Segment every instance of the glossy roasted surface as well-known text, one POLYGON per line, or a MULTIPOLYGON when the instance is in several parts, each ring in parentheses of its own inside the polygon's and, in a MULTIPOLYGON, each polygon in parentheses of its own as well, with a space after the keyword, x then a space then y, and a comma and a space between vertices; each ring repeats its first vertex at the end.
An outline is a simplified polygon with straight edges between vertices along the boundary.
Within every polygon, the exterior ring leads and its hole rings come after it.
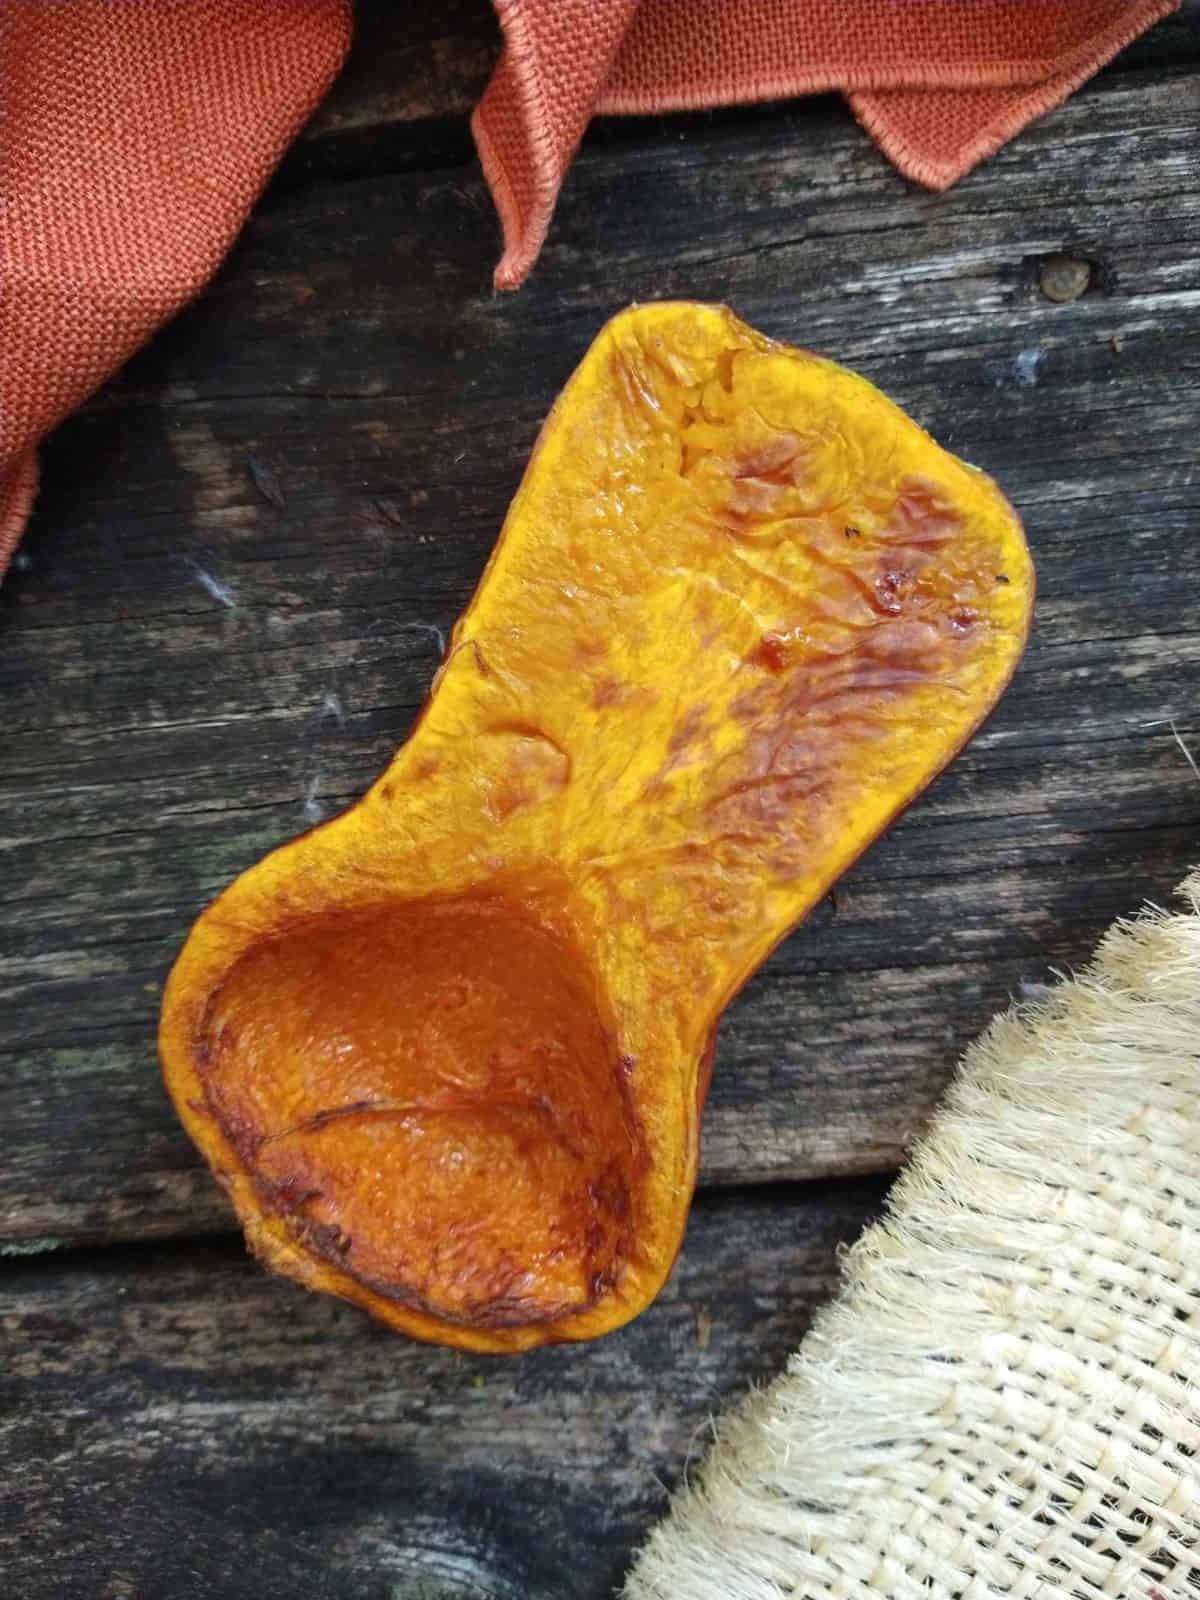
POLYGON ((261 1204, 284 1217, 303 1244, 373 1290, 454 1322, 544 1323, 591 1305, 612 1284, 629 1243, 642 1148, 620 1064, 577 955, 499 902, 404 903, 326 916, 255 945, 238 960, 210 1003, 202 1045, 207 1103, 253 1177, 261 1204))
POLYGON ((962 746, 1003 692, 1025 643, 1034 585, 1017 516, 989 478, 957 462, 859 376, 759 335, 724 308, 669 301, 623 311, 597 337, 550 411, 479 588, 461 619, 414 734, 360 804, 263 860, 205 911, 169 979, 159 1037, 166 1082, 185 1125, 229 1190, 255 1250, 268 1265, 361 1303, 401 1331, 473 1349, 513 1349, 607 1333, 641 1311, 661 1286, 683 1238, 718 1015, 765 955, 962 746), (446 1014, 447 994, 480 999, 446 1014))

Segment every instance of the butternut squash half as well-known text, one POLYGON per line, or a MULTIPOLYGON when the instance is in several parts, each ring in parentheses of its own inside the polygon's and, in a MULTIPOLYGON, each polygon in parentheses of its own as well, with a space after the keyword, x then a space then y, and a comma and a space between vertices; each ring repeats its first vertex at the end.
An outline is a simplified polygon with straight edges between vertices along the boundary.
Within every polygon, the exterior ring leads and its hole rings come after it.
POLYGON ((253 1250, 272 1268, 358 1303, 403 1333, 472 1350, 506 1351, 607 1333, 645 1308, 663 1283, 679 1247, 696 1175, 700 1125, 719 1015, 757 965, 966 741, 1005 688, 1027 638, 1034 579, 1018 519, 989 478, 951 457, 867 382, 827 361, 767 340, 719 306, 667 302, 628 309, 604 328, 550 413, 479 589, 460 620, 417 729, 358 805, 280 848, 243 875, 200 916, 169 979, 160 1030, 166 1081, 185 1126, 231 1195, 253 1250))

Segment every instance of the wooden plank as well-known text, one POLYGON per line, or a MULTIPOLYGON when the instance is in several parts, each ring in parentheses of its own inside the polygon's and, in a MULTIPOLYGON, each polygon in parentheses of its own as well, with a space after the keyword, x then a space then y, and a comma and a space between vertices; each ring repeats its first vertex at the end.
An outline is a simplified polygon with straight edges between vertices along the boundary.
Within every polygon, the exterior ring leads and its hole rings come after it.
POLYGON ((1200 625, 1193 600, 1200 486, 1194 425, 1200 376, 1200 173, 1194 156, 1200 74, 1187 69, 1109 75, 942 197, 916 192, 884 165, 831 101, 686 130, 652 123, 643 141, 593 142, 570 177, 543 266, 522 295, 493 296, 494 222, 481 184, 458 173, 398 175, 285 189, 266 203, 213 288, 49 444, 36 523, 0 599, 0 692, 6 712, 0 880, 7 916, 1 947, 0 1237, 82 1239, 158 1236, 228 1225, 229 1215, 176 1125, 158 1081, 153 1039, 160 981, 195 912, 231 875, 307 823, 359 794, 404 734, 434 671, 438 642, 474 586, 549 400, 604 317, 628 300, 671 294, 725 299, 765 330, 857 365, 949 445, 995 473, 1026 519, 1042 580, 1036 635, 1024 669, 986 732, 740 997, 721 1036, 701 1177, 706 1184, 892 1168, 927 1116, 962 1044, 1009 995, 1082 958, 1110 917, 1167 892, 1195 857, 1200 789, 1169 727, 1200 746, 1200 625), (1094 291, 1065 306, 1038 294, 1037 258, 1067 246, 1095 260, 1094 291), (255 488, 251 457, 276 475, 282 510, 255 488))
POLYGON ((272 186, 276 193, 313 180, 376 172, 468 165, 476 159, 467 116, 482 93, 500 51, 500 29, 489 0, 444 0, 435 7, 395 5, 394 0, 357 0, 352 45, 346 64, 325 101, 284 160, 272 186))
POLYGON ((304 143, 326 142, 332 134, 459 115, 470 111, 481 95, 500 52, 502 34, 490 0, 441 0, 437 7, 398 7, 390 0, 360 0, 356 5, 351 49, 342 72, 303 134, 304 143))
POLYGON ((5 1350, 0 1427, 0 1564, 8 1593, 30 1600, 86 1593, 97 1596, 220 1595, 222 1600, 389 1595, 447 1600, 587 1600, 609 1595, 632 1550, 705 1440, 710 1417, 750 1384, 776 1374, 835 1281, 837 1246, 855 1237, 880 1200, 876 1184, 851 1184, 760 1199, 732 1195, 698 1207, 673 1281, 638 1322, 599 1342, 500 1361, 418 1346, 388 1333, 351 1308, 269 1277, 227 1244, 178 1252, 114 1249, 63 1266, 23 1264, 0 1275, 0 1318, 5 1350))

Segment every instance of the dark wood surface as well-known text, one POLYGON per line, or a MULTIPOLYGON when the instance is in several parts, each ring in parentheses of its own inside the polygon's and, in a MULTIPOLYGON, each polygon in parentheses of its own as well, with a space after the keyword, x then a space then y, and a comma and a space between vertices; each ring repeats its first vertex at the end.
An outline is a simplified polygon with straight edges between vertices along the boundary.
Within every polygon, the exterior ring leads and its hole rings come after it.
POLYGON ((53 1265, 48 1259, 11 1267, 0 1287, 0 1321, 8 1346, 0 1424, 0 1460, 19 1471, 0 1513, 0 1568, 12 1596, 252 1597, 256 1600, 385 1600, 600 1600, 611 1593, 635 1541, 666 1504, 667 1490, 704 1448, 710 1417, 752 1383, 774 1376, 835 1284, 837 1243, 851 1240, 880 1201, 877 1179, 791 1192, 764 1189, 731 1206, 702 1199, 692 1217, 686 1250, 668 1287, 642 1319, 602 1341, 505 1360, 466 1356, 402 1341, 349 1307, 267 1276, 230 1242, 114 1249, 53 1265))
POLYGON ((780 1365, 880 1188, 926 1120, 961 1048, 995 1009, 1084 957, 1108 920, 1168 891, 1200 854, 1200 784, 1179 741, 1200 756, 1200 0, 1139 42, 1091 85, 943 197, 897 178, 836 99, 595 127, 584 144, 532 283, 511 298, 490 289, 498 235, 463 117, 494 59, 498 34, 484 0, 449 0, 435 16, 380 1, 361 9, 356 55, 326 108, 297 145, 212 288, 46 445, 43 492, 17 567, 0 589, 0 888, 6 909, 0 948, 0 1381, 5 1381, 0 1568, 15 1595, 604 1595, 714 1405, 780 1365), (359 795, 405 734, 430 682, 442 638, 476 583, 546 407, 604 318, 628 300, 679 295, 725 300, 764 331, 823 351, 866 373, 951 448, 995 475, 1025 519, 1041 582, 1035 636, 1017 681, 982 735, 755 978, 722 1027, 706 1132, 700 1209, 672 1287, 641 1323, 597 1347, 495 1366, 404 1345, 343 1309, 270 1281, 242 1259, 225 1204, 175 1122, 158 1079, 153 1038, 163 975, 197 911, 233 874, 297 830, 359 795), (1039 289, 1041 259, 1064 249, 1092 263, 1088 293, 1055 305, 1039 289))

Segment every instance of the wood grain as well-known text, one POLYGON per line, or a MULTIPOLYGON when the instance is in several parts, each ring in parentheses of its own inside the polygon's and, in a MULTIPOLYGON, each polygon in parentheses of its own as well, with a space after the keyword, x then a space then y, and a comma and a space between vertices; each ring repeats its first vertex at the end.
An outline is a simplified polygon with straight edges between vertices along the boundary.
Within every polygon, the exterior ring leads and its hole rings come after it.
POLYGON ((543 264, 522 294, 498 299, 489 288, 497 230, 475 173, 392 171, 291 181, 269 196, 211 290, 48 444, 35 524, 0 598, 0 691, 5 709, 0 869, 7 918, 0 953, 0 1239, 69 1241, 162 1237, 227 1226, 231 1218, 174 1120, 159 1083, 153 1039, 161 980, 193 916, 227 879, 273 845, 359 794, 403 737, 430 682, 443 636, 478 578, 544 412, 601 320, 628 300, 677 294, 726 300, 765 331, 833 354, 879 383, 949 447, 993 472, 1026 520, 1041 580, 1035 638, 1018 680, 984 733, 751 984, 727 1018, 718 1053, 702 1174, 705 1185, 892 1169, 928 1115, 960 1048, 996 1008, 1082 958, 1111 917, 1166 894, 1200 852, 1200 787, 1172 732, 1200 749, 1200 620, 1194 600, 1200 489, 1194 426, 1200 380, 1200 74, 1189 63, 1109 73, 944 196, 916 192, 887 166, 833 100, 746 114, 645 123, 638 137, 599 130, 570 175, 543 264), (1038 259, 1065 247, 1093 261, 1093 289, 1074 304, 1053 305, 1038 293, 1038 259))
POLYGON ((0 1565, 7 1592, 24 1600, 219 1595, 222 1600, 361 1600, 365 1596, 428 1600, 594 1600, 610 1594, 634 1547, 707 1439, 710 1417, 751 1383, 775 1375, 834 1283, 837 1245, 855 1237, 879 1203, 878 1185, 859 1183, 764 1197, 729 1196, 698 1207, 674 1278, 651 1310, 631 1326, 588 1347, 563 1347, 501 1362, 415 1345, 388 1333, 351 1308, 268 1277, 227 1243, 176 1251, 112 1249, 83 1262, 23 1264, 0 1277, 0 1320, 5 1350, 0 1407, 0 1467, 8 1485, 0 1511, 0 1565))

